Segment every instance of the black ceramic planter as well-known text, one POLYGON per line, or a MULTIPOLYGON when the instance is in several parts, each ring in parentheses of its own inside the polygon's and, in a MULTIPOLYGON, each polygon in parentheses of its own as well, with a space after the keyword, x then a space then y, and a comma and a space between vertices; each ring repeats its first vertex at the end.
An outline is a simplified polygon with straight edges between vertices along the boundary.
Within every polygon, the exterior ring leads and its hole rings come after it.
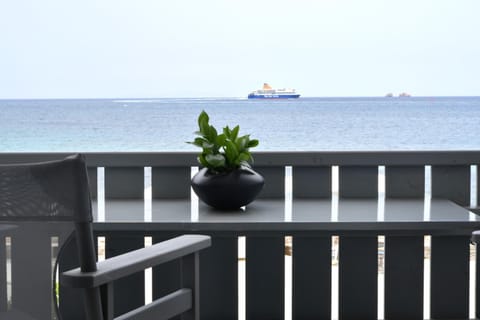
POLYGON ((237 209, 250 203, 254 200, 262 189, 264 184, 264 179, 260 174, 249 168, 242 168, 226 173, 213 173, 206 168, 202 168, 192 179, 191 184, 194 191, 201 200, 212 207, 219 209, 230 210, 237 209))

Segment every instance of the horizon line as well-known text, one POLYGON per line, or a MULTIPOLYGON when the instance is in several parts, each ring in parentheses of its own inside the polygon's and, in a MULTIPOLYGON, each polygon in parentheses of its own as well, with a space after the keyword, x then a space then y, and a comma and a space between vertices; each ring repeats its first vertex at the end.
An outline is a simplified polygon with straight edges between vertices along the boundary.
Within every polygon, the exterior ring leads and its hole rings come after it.
MULTIPOLYGON (((81 97, 66 98, 0 98, 0 101, 6 101, 10 100, 19 101, 42 100, 150 100, 173 99, 235 99, 242 100, 240 99, 248 100, 247 96, 228 96, 201 96, 197 97, 191 96, 186 97, 176 96, 178 97, 173 96, 169 97, 100 97, 80 98, 81 97)), ((412 95, 408 97, 391 96, 393 97, 381 96, 300 96, 300 98, 288 99, 289 100, 296 100, 304 98, 319 98, 323 99, 340 98, 376 98, 395 99, 399 98, 403 99, 420 98, 480 98, 480 95, 420 95, 416 96, 412 95)), ((261 101, 268 100, 270 99, 263 99, 261 101)), ((272 99, 275 100, 280 100, 278 99, 272 99)))

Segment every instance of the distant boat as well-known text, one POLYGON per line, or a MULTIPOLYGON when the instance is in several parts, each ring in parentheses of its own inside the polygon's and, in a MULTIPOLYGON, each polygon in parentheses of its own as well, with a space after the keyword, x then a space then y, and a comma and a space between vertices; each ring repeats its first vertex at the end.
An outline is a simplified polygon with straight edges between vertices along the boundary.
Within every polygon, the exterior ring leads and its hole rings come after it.
POLYGON ((392 93, 388 93, 384 96, 387 97, 393 97, 393 94, 392 93))
POLYGON ((403 92, 399 94, 399 97, 411 97, 411 95, 405 92, 403 92))
POLYGON ((264 83, 263 88, 258 90, 253 91, 248 95, 248 99, 290 99, 299 98, 300 94, 296 93, 295 89, 285 89, 287 88, 279 89, 273 89, 268 83, 264 83))

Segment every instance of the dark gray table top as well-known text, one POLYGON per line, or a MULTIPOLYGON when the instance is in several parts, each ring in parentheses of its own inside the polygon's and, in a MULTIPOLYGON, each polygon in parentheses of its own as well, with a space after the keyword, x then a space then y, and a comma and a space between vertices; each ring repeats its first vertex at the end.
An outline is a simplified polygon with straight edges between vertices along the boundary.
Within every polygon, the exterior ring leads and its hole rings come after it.
POLYGON ((96 230, 169 230, 192 231, 274 231, 297 232, 320 231, 406 231, 439 231, 465 234, 476 228, 480 228, 480 217, 466 209, 448 200, 440 199, 347 199, 331 200, 295 199, 291 201, 283 199, 261 199, 254 202, 242 210, 226 212, 215 210, 203 204, 188 200, 154 200, 146 206, 142 200, 107 200, 105 204, 105 213, 95 225, 96 230))

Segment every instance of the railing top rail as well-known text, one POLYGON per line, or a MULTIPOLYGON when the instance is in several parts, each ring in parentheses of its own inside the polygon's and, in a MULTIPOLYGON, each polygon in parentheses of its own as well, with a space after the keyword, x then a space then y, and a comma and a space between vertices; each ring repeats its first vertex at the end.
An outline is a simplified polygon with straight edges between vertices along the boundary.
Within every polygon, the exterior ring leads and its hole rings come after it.
MULTIPOLYGON (((467 165, 480 163, 480 150, 454 150, 450 151, 298 151, 266 151, 253 153, 256 166, 306 166, 339 165, 343 166, 398 165, 467 165)), ((91 166, 127 167, 132 166, 196 166, 196 152, 183 152, 84 152, 87 162, 91 166)), ((44 161, 61 158, 75 152, 20 152, 8 153, 2 152, 0 156, 0 163, 11 163, 44 161)))

